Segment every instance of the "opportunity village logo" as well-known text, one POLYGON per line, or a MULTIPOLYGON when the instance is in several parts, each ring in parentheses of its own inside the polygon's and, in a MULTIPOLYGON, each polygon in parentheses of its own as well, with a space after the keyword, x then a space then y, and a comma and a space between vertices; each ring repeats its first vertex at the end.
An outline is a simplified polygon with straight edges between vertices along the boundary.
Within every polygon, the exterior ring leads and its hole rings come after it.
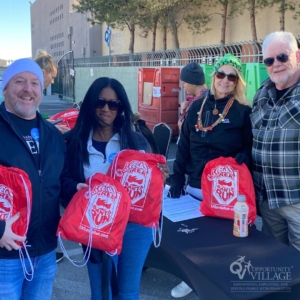
POLYGON ((290 292, 291 290, 290 284, 292 280, 292 276, 291 271, 294 266, 286 267, 271 267, 267 266, 263 267, 259 267, 253 266, 250 260, 248 261, 245 260, 245 256, 238 256, 238 259, 230 264, 230 272, 235 275, 237 280, 231 281, 232 283, 231 292, 290 292))

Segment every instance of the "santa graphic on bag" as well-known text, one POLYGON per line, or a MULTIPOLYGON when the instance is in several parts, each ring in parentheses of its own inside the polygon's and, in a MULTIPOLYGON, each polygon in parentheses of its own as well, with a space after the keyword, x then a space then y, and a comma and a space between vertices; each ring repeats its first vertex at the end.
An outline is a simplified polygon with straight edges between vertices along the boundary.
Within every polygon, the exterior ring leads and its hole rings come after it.
POLYGON ((8 219, 12 217, 13 205, 13 191, 9 188, 6 186, 2 184, 0 184, 0 220, 4 220, 8 219))
POLYGON ((145 201, 148 191, 152 170, 148 167, 147 163, 140 161, 132 161, 125 164, 123 169, 118 169, 116 173, 120 178, 121 176, 120 182, 126 189, 131 199, 132 206, 144 207, 145 201))
MULTIPOLYGON (((91 192, 91 197, 84 214, 81 223, 81 225, 87 228, 92 227, 94 233, 98 232, 99 233, 109 234, 115 218, 121 195, 117 190, 115 186, 107 183, 102 183, 102 184, 94 186, 91 192)), ((84 194, 85 199, 89 199, 89 191, 84 194)))
MULTIPOLYGON (((231 166, 227 165, 219 165, 211 170, 211 173, 207 176, 208 180, 213 181, 212 186, 212 204, 219 205, 224 205, 231 206, 230 204, 235 200, 238 194, 238 171, 234 170, 231 166)), ((233 203, 232 206, 233 209, 233 203)))

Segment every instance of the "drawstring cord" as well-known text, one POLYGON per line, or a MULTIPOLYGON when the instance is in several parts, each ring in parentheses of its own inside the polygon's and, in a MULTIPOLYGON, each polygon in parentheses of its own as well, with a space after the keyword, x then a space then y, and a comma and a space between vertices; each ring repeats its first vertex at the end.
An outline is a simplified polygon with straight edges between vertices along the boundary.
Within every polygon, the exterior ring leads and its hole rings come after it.
POLYGON ((34 274, 34 270, 33 265, 31 259, 27 250, 27 247, 31 247, 31 245, 27 245, 27 242, 23 242, 22 245, 23 243, 24 250, 28 259, 29 265, 29 269, 28 271, 25 262, 25 258, 21 248, 19 248, 19 255, 21 262, 23 270, 23 272, 24 276, 27 281, 32 281, 33 279, 34 274))
MULTIPOLYGON (((79 261, 72 260, 68 254, 67 251, 64 246, 63 243, 61 236, 61 230, 58 234, 58 240, 61 248, 64 254, 67 258, 73 265, 78 267, 82 267, 86 265, 90 257, 92 247, 93 233, 93 229, 91 224, 92 216, 92 210, 93 204, 91 200, 92 199, 91 190, 91 183, 93 175, 89 179, 89 185, 88 189, 89 197, 89 202, 87 212, 87 217, 89 225, 89 236, 86 250, 82 259, 79 261)), ((106 252, 109 256, 113 256, 117 253, 117 249, 116 248, 115 253, 110 253, 106 252)))
POLYGON ((161 216, 160 221, 157 228, 155 228, 155 224, 153 223, 152 227, 153 243, 154 247, 157 248, 160 246, 162 237, 163 223, 163 216, 164 198, 164 187, 162 190, 162 195, 161 212, 161 216), (158 238, 158 243, 157 240, 157 236, 158 238))
MULTIPOLYGON (((23 242, 22 245, 23 245, 26 256, 28 258, 29 264, 29 270, 27 270, 25 263, 25 258, 21 248, 19 248, 19 255, 21 262, 25 279, 28 281, 32 281, 34 273, 34 269, 28 252, 27 249, 27 247, 32 247, 29 245, 27 245, 27 242, 23 242)), ((31 209, 29 191, 27 185, 24 178, 22 174, 19 174, 22 180, 25 191, 27 204, 27 214, 26 227, 25 234, 27 234, 29 224, 31 209)))
MULTIPOLYGON (((32 281, 33 279, 34 273, 34 269, 32 264, 31 259, 27 250, 27 247, 31 247, 31 245, 27 245, 27 241, 22 243, 27 258, 29 262, 29 271, 27 268, 25 263, 25 259, 21 246, 19 249, 19 255, 21 262, 24 276, 27 281, 32 281)), ((27 212, 26 227, 25 234, 27 234, 29 223, 31 211, 30 197, 28 188, 26 183, 22 175, 23 174, 19 174, 23 183, 23 185, 25 190, 27 205, 27 212)))
POLYGON ((61 248, 63 252, 66 257, 74 266, 78 267, 82 267, 86 265, 90 257, 92 246, 93 232, 90 220, 91 220, 91 206, 92 208, 91 199, 91 181, 93 176, 92 175, 89 179, 89 185, 88 189, 89 197, 89 201, 87 213, 89 225, 89 235, 87 247, 83 257, 80 261, 76 261, 71 259, 67 252, 67 251, 64 246, 63 243, 61 236, 61 230, 58 234, 58 240, 61 248))

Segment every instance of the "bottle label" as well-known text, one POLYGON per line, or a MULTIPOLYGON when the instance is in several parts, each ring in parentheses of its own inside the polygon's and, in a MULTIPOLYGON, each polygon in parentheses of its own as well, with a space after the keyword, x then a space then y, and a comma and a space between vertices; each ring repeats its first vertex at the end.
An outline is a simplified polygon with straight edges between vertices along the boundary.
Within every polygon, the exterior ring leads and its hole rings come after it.
POLYGON ((234 227, 233 234, 238 237, 244 237, 248 236, 248 215, 247 211, 241 212, 243 211, 235 211, 234 214, 234 227))

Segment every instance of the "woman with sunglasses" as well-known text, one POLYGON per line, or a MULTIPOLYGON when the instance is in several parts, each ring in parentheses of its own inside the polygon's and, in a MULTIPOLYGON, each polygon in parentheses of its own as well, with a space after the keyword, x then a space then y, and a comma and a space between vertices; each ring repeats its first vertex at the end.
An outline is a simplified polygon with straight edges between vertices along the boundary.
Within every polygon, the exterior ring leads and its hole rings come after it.
MULTIPOLYGON (((74 178, 80 178, 84 183, 86 179, 98 172, 106 174, 109 167, 112 162, 115 155, 121 150, 125 149, 142 150, 146 152, 151 152, 151 148, 145 138, 140 133, 133 131, 132 118, 132 110, 126 93, 121 83, 115 79, 104 77, 95 80, 89 88, 83 100, 75 127, 67 134, 68 165, 70 172, 74 178)), ((123 240, 123 245, 121 254, 117 257, 113 258, 116 268, 120 300, 139 300, 139 293, 140 279, 143 265, 152 241, 152 229, 128 222, 123 240)), ((93 248, 87 265, 91 289, 91 300, 97 300, 102 299, 102 291, 103 281, 108 280, 102 261, 107 263, 107 258, 103 252, 93 248), (101 276, 103 271, 106 276, 101 276)), ((168 169, 167 165, 158 165, 165 180, 168 176, 168 169)), ((110 271, 112 267, 111 260, 108 260, 110 271)))
MULTIPOLYGON (((209 161, 221 156, 226 157, 234 157, 239 164, 245 163, 249 168, 251 161, 252 135, 250 118, 251 108, 245 98, 245 90, 246 86, 242 76, 242 66, 240 60, 231 54, 227 54, 218 60, 214 66, 214 72, 210 89, 204 92, 199 99, 194 102, 183 124, 178 145, 176 156, 173 167, 172 183, 170 188, 171 198, 179 198, 185 185, 185 175, 188 174, 188 181, 186 191, 192 195, 198 195, 197 198, 201 201, 203 198, 201 188, 201 177, 205 166, 209 161)), ((182 282, 171 291, 173 297, 177 298, 184 297, 193 290, 186 284, 182 282)))

